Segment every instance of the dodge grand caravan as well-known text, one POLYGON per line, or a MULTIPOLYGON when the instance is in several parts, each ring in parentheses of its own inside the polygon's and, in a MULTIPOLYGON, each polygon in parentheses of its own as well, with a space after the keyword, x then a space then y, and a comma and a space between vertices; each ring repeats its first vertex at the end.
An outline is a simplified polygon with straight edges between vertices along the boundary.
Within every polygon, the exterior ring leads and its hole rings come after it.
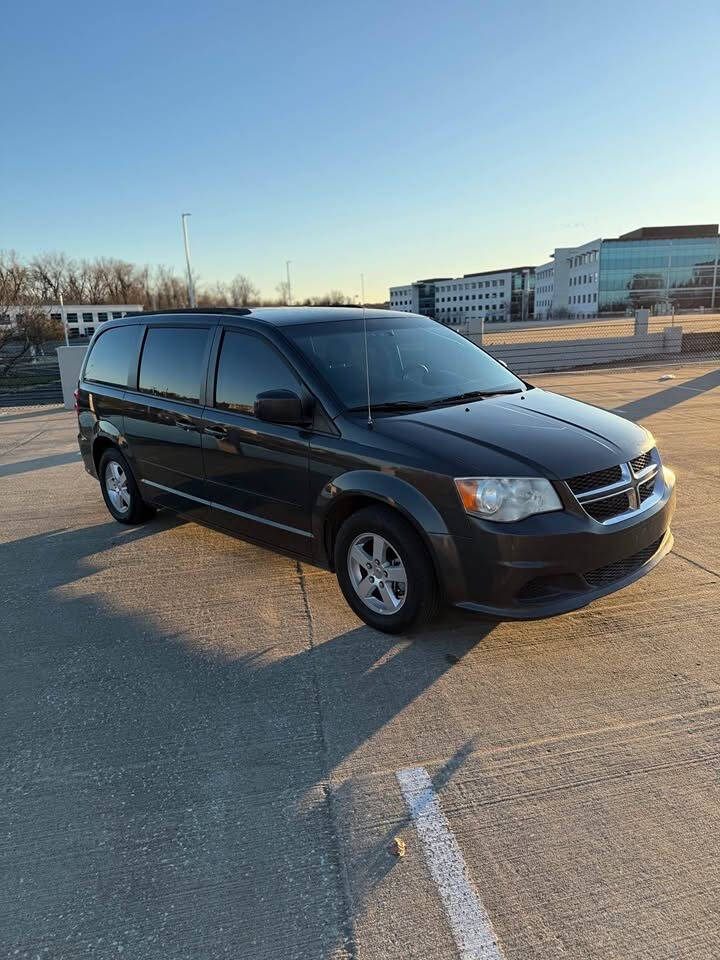
POLYGON ((538 618, 579 608, 644 576, 671 548, 675 481, 646 429, 603 410, 531 386, 464 337, 422 315, 353 308, 262 308, 137 314, 103 324, 90 343, 78 384, 79 444, 87 471, 98 479, 107 508, 119 523, 139 523, 161 507, 335 572, 345 598, 357 615, 377 629, 395 632, 428 620, 442 601, 502 618, 538 618))

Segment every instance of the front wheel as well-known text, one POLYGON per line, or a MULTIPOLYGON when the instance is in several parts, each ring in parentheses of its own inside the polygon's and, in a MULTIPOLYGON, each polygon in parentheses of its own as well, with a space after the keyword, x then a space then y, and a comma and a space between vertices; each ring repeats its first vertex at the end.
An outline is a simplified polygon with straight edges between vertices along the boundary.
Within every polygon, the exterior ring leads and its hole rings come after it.
POLYGON ((439 593, 433 565, 424 543, 410 524, 389 508, 379 506, 365 508, 350 516, 342 525, 336 539, 334 560, 339 583, 346 600, 357 615, 369 625, 383 632, 395 633, 427 623, 438 610, 439 593))

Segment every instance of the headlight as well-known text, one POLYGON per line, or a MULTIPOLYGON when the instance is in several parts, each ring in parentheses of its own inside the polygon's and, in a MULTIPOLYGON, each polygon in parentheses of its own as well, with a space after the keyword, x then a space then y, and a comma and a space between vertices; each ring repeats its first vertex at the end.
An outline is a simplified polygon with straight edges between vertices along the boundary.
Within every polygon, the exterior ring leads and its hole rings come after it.
POLYGON ((549 481, 541 478, 481 477, 455 479, 456 486, 465 510, 484 519, 500 522, 510 522, 520 520, 531 515, 554 511, 563 509, 560 499, 549 481))

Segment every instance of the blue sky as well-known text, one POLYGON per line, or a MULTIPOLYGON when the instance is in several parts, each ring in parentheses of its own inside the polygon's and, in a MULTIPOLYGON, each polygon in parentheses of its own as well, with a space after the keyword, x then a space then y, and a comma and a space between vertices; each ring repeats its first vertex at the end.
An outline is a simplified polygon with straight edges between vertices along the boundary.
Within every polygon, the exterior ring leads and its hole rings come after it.
POLYGON ((545 260, 552 247, 617 234, 644 224, 714 222, 720 217, 719 5, 717 0, 571 3, 480 2, 397 0, 283 2, 52 2, 13 4, 4 14, 0 80, 8 98, 0 163, 0 246, 27 255, 58 249, 76 257, 115 256, 139 262, 184 266, 179 213, 189 210, 194 269, 207 282, 243 272, 271 295, 288 258, 292 260, 294 294, 301 297, 336 288, 355 294, 363 270, 368 299, 385 298, 389 283, 545 260))

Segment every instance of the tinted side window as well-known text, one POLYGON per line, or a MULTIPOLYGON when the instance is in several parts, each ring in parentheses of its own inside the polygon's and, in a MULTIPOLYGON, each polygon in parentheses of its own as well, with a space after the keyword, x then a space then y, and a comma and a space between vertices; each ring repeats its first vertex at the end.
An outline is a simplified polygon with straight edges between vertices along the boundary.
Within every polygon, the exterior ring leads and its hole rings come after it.
POLYGON ((84 374, 85 379, 123 387, 127 387, 129 365, 137 347, 138 326, 124 326, 105 331, 95 342, 87 361, 84 374))
POLYGON ((301 394, 301 384, 277 351, 266 341, 254 335, 230 331, 226 331, 221 346, 218 363, 215 396, 215 407, 253 415, 253 405, 258 393, 277 388, 287 389, 301 394))
POLYGON ((186 402, 199 402, 201 385, 205 370, 205 351, 209 333, 208 329, 155 327, 148 330, 142 354, 139 378, 139 390, 186 402))

